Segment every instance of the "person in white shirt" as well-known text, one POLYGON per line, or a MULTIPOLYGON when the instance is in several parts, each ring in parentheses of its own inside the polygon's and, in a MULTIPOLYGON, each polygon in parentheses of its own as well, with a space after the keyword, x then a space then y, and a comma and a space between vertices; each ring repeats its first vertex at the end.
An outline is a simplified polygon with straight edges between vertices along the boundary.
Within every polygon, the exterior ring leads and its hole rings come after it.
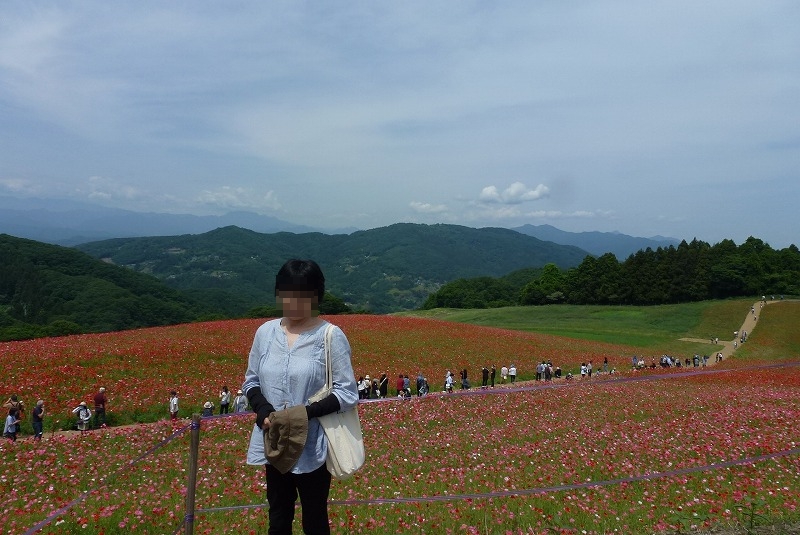
POLYGON ((220 414, 225 414, 229 413, 229 407, 231 398, 231 394, 227 386, 223 386, 222 390, 219 396, 220 400, 220 414))
POLYGON ((178 397, 177 392, 173 390, 170 394, 169 406, 170 418, 172 420, 177 420, 179 407, 178 406, 178 397))

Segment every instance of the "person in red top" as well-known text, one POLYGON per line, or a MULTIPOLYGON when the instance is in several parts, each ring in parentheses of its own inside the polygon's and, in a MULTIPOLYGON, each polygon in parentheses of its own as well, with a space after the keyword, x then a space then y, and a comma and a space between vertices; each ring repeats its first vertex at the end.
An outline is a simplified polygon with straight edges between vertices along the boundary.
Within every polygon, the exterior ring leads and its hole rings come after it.
POLYGON ((402 374, 401 373, 398 377, 396 384, 397 391, 398 395, 402 395, 404 388, 404 378, 402 374))
POLYGON ((108 401, 105 392, 105 388, 101 387, 98 392, 94 396, 94 405, 95 409, 94 426, 95 428, 102 427, 106 427, 105 408, 108 401))

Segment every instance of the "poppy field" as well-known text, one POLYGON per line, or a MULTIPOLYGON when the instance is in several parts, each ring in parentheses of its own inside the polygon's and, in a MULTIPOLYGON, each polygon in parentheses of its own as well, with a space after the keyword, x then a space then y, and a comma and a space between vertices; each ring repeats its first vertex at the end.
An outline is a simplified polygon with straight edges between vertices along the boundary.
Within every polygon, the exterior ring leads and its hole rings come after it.
MULTIPOLYGON (((351 480, 332 483, 330 513, 333 533, 682 533, 727 524, 750 525, 796 518, 800 497, 800 365, 800 357, 775 361, 758 354, 759 336, 774 344, 787 319, 765 313, 745 360, 737 357, 706 370, 629 371, 630 347, 422 319, 381 316, 345 316, 328 318, 342 327, 352 344, 355 374, 426 374, 435 393, 419 399, 371 401, 359 405, 368 462, 351 480), (544 359, 571 370, 588 359, 600 364, 605 357, 620 373, 582 380, 535 383, 443 394, 437 391, 446 369, 469 368, 474 383, 482 366, 516 364, 522 382, 533 378, 534 365, 544 359)), ((189 414, 197 412, 205 399, 215 400, 222 385, 239 388, 253 332, 262 320, 241 320, 2 344, 2 364, 21 363, 12 374, 15 391, 29 406, 38 398, 46 400, 45 440, 36 444, 24 433, 16 443, 1 443, 6 466, 0 475, 0 532, 26 533, 61 507, 72 505, 35 533, 176 533, 184 523, 189 414), (108 388, 110 414, 122 425, 81 434, 55 431, 69 421, 69 410, 101 386, 108 388), (182 420, 168 422, 166 404, 170 389, 180 392, 182 420)), ((263 470, 243 463, 253 421, 252 415, 229 415, 202 420, 195 533, 266 533, 266 508, 245 506, 264 503, 263 470)))

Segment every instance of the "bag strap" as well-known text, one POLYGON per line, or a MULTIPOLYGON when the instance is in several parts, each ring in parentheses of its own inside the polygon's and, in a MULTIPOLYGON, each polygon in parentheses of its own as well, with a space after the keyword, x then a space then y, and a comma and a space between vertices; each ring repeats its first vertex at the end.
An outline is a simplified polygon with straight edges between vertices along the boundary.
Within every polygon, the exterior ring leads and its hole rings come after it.
POLYGON ((326 385, 328 389, 333 388, 331 359, 331 350, 333 330, 333 324, 328 324, 325 330, 324 337, 324 346, 326 361, 326 385))

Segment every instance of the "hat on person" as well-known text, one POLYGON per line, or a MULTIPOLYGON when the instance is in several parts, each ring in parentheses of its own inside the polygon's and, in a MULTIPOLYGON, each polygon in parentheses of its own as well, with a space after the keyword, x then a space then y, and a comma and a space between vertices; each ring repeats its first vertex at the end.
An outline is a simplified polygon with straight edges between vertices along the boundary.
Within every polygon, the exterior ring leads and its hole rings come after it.
POLYGON ((106 389, 104 387, 100 387, 99 390, 99 392, 105 392, 106 389))
POLYGON ((213 405, 210 401, 206 401, 203 406, 205 408, 212 408, 213 406, 213 405))
POLYGON ((365 377, 366 380, 370 380, 370 375, 367 374, 365 377))
POLYGON ((237 391, 237 394, 242 395, 243 393, 241 389, 237 391))
POLYGON ((79 405, 83 406, 87 406, 87 403, 85 401, 81 401, 79 405))

